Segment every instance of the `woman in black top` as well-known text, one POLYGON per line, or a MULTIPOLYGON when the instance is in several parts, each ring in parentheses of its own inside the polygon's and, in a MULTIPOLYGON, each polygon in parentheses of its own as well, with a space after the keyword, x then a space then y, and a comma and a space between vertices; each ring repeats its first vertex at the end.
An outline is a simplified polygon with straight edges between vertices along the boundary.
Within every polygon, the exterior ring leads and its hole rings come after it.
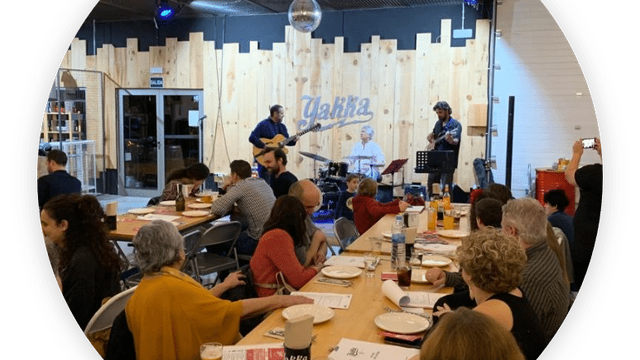
MULTIPOLYGON (((469 287, 470 296, 477 304, 473 310, 483 313, 494 319, 512 333, 527 360, 537 359, 547 344, 542 326, 533 309, 518 287, 522 281, 522 274, 526 261, 526 254, 518 239, 492 227, 486 227, 471 233, 457 250, 457 255, 462 271, 462 277, 469 287)), ((451 310, 446 303, 441 307, 436 307, 434 316, 442 316, 451 310)))
POLYGON ((45 204, 41 213, 41 224, 43 233, 48 241, 52 242, 59 247, 59 266, 62 283, 62 293, 71 311, 79 326, 84 330, 90 319, 100 307, 104 298, 117 294, 120 290, 119 275, 122 268, 122 263, 113 245, 107 238, 106 216, 100 204, 93 195, 64 194, 50 200, 45 204))
MULTIPOLYGON (((570 248, 574 273, 574 282, 572 290, 576 291, 580 288, 587 270, 595 244, 599 224, 602 198, 603 176, 602 164, 592 164, 578 168, 584 150, 581 141, 576 141, 573 146, 573 155, 565 171, 565 177, 570 184, 580 188, 580 200, 573 219, 574 233, 574 242, 570 248)), ((600 140, 596 137, 594 148, 600 157, 602 157, 600 140)))

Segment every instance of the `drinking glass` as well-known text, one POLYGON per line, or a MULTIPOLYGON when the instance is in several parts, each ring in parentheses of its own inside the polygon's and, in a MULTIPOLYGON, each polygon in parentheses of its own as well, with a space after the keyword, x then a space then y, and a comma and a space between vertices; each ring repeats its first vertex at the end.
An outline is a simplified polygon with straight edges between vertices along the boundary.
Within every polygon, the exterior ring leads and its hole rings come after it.
POLYGON ((410 287, 412 270, 410 265, 406 264, 402 265, 397 268, 398 283, 399 287, 406 290, 410 287))
POLYGON ((370 249, 372 253, 376 256, 380 256, 381 254, 382 241, 380 238, 374 237, 370 237, 370 249))
POLYGON ((414 248, 412 254, 411 252, 410 262, 411 268, 414 270, 420 270, 422 266, 422 262, 423 254, 421 250, 419 249, 414 248))
POLYGON ((201 360, 222 360, 223 346, 221 343, 214 342, 211 342, 200 345, 200 354, 201 360))
POLYGON ((445 230, 453 230, 454 228, 454 223, 453 210, 451 209, 445 209, 444 211, 443 224, 445 230))
POLYGON ((365 276, 369 278, 374 277, 375 272, 375 268, 376 256, 372 253, 366 253, 364 256, 364 262, 366 274, 367 275, 365 276))
POLYGON ((427 210, 428 212, 428 230, 430 231, 434 231, 436 230, 437 218, 437 211, 432 207, 431 207, 427 210))

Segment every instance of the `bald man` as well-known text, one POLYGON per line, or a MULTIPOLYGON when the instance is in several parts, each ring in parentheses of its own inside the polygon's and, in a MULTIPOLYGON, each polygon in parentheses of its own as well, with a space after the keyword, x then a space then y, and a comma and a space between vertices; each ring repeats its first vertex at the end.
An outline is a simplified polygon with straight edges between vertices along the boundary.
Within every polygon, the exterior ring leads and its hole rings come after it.
POLYGON ((301 246, 295 248, 296 254, 301 264, 305 266, 309 266, 315 263, 322 263, 326 260, 327 248, 326 235, 311 221, 311 216, 322 203, 322 195, 320 190, 311 180, 305 179, 296 182, 290 186, 288 195, 295 197, 301 201, 308 215, 306 222, 306 226, 307 230, 301 246))

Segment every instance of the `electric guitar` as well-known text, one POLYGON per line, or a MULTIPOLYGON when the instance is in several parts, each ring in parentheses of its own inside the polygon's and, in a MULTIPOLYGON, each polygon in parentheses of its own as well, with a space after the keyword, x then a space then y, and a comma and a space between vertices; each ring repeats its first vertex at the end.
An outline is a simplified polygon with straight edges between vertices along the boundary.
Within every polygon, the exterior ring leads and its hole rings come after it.
POLYGON ((265 148, 260 148, 253 146, 253 155, 256 160, 260 165, 264 166, 264 158, 263 156, 267 148, 279 148, 283 149, 284 153, 288 153, 288 151, 285 147, 286 145, 295 139, 311 131, 318 131, 322 124, 318 123, 313 126, 294 135, 286 138, 281 134, 276 135, 272 139, 264 138, 259 139, 265 144, 265 148))

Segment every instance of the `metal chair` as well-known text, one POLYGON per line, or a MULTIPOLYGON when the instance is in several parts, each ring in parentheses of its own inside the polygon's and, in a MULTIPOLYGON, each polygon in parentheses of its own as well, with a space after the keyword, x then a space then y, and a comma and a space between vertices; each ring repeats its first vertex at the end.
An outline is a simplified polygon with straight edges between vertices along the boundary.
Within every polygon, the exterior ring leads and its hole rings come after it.
POLYGON ((115 318, 124 308, 127 302, 134 292, 137 287, 132 287, 117 294, 110 298, 107 302, 103 304, 93 316, 87 325, 84 331, 85 335, 87 336, 94 332, 107 329, 111 327, 115 318))
POLYGON ((346 250, 346 247, 358 238, 360 235, 356 227, 354 222, 344 217, 339 217, 334 223, 334 233, 337 239, 340 246, 340 253, 346 250))
POLYGON ((238 238, 241 232, 241 223, 236 221, 230 221, 232 222, 216 224, 206 230, 201 236, 189 262, 195 272, 195 276, 196 280, 202 283, 202 275, 214 273, 218 273, 213 284, 217 283, 220 278, 219 273, 226 270, 235 270, 239 269, 238 257, 235 246, 238 238), (203 248, 213 246, 225 252, 225 255, 209 251, 202 251, 203 248))

